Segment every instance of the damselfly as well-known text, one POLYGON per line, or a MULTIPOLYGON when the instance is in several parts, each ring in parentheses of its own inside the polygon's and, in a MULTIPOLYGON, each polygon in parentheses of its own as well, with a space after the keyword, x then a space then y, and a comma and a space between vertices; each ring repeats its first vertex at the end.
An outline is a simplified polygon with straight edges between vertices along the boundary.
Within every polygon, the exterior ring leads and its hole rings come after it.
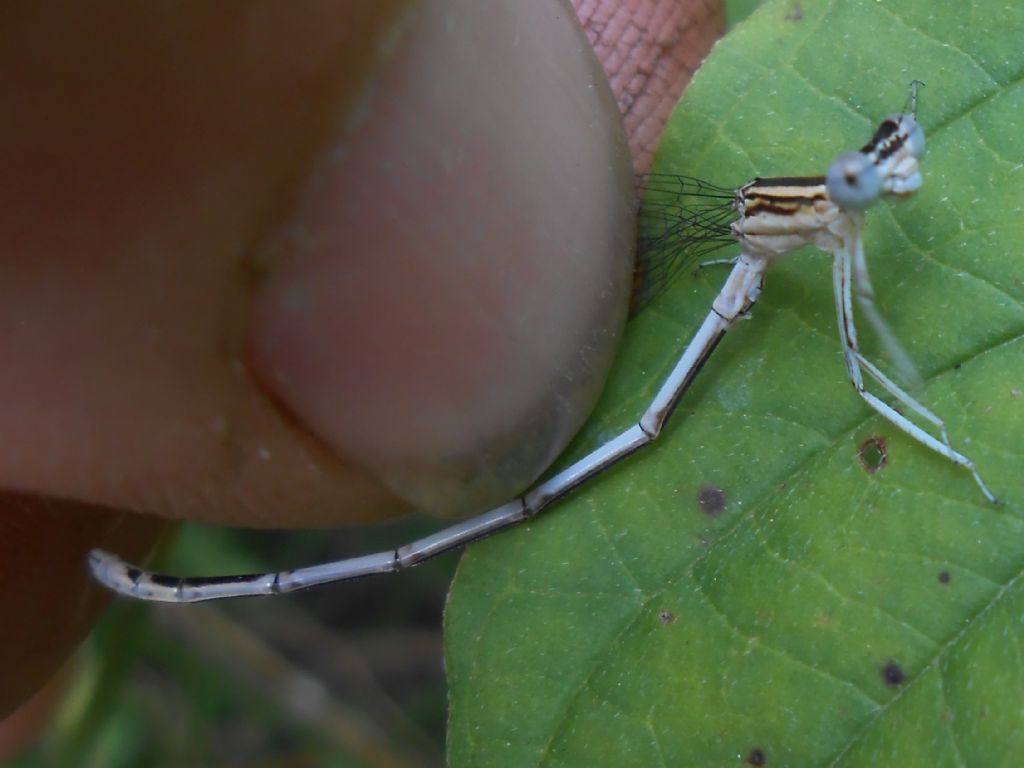
POLYGON ((917 83, 912 83, 910 111, 887 116, 862 150, 841 155, 824 176, 758 178, 732 191, 687 177, 653 176, 647 180, 647 199, 641 217, 641 263, 652 265, 646 281, 656 291, 693 258, 700 258, 725 245, 738 242, 741 254, 728 262, 734 265, 710 312, 637 423, 566 468, 504 505, 394 550, 284 572, 223 577, 181 578, 146 572, 98 549, 89 554, 94 577, 116 592, 146 600, 180 602, 290 592, 323 584, 402 570, 529 519, 597 475, 654 441, 706 360, 730 328, 749 313, 761 294, 765 272, 775 263, 801 246, 814 245, 833 256, 833 277, 839 332, 848 374, 857 392, 872 408, 917 441, 970 472, 988 501, 996 501, 970 459, 952 447, 943 421, 882 372, 859 350, 853 312, 854 285, 861 305, 899 366, 912 376, 910 361, 876 310, 863 247, 863 211, 883 196, 906 197, 923 184, 918 163, 925 150, 924 132, 916 120, 917 83), (908 411, 933 426, 937 436, 865 388, 865 375, 908 411))

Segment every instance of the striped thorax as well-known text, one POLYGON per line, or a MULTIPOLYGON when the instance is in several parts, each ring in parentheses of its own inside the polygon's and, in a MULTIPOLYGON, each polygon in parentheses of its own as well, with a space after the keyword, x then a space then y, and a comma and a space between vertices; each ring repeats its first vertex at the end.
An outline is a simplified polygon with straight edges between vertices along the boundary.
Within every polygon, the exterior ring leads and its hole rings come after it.
POLYGON ((765 260, 769 265, 800 247, 812 244, 829 251, 837 245, 836 238, 845 235, 846 223, 841 221, 842 213, 830 199, 823 176, 805 177, 780 177, 756 179, 738 189, 735 205, 740 216, 732 225, 732 232, 741 245, 745 254, 765 260))

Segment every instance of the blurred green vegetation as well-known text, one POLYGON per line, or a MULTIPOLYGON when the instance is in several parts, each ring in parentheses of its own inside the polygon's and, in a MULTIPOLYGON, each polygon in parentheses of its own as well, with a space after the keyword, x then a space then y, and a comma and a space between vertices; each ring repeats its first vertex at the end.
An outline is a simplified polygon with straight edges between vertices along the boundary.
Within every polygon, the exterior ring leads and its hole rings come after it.
MULTIPOLYGON (((457 558, 442 558, 402 575, 358 582, 281 598, 256 598, 232 603, 185 606, 147 605, 117 599, 75 660, 71 681, 48 734, 34 749, 7 765, 12 768, 178 768, 198 766, 383 767, 444 765, 445 690, 441 638, 443 601, 457 558)), ((236 572, 285 568, 384 549, 436 529, 431 520, 411 520, 353 531, 288 533, 235 531, 187 526, 159 559, 160 567, 174 573, 236 572)))

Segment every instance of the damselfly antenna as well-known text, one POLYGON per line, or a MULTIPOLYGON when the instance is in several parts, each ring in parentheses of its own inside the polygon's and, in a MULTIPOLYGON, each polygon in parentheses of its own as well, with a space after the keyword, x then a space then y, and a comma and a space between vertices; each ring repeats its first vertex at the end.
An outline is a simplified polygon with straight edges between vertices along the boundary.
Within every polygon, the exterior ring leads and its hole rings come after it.
POLYGON ((918 92, 920 87, 924 87, 926 84, 922 81, 915 79, 911 81, 911 92, 909 102, 909 113, 916 118, 917 112, 917 106, 918 92))

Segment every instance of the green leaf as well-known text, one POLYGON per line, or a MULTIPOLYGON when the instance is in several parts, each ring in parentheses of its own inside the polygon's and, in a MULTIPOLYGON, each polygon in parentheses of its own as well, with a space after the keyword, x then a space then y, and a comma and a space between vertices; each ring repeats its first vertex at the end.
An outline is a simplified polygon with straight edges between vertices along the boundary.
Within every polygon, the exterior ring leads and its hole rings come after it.
POLYGON ((759 7, 764 4, 764 0, 727 0, 726 4, 727 18, 727 24, 730 29, 753 13, 759 7))
MULTIPOLYGON (((847 382, 835 326, 829 257, 807 248, 772 270, 752 321, 730 331, 688 394, 659 442, 524 528, 471 547, 461 563, 447 610, 451 766, 819 766, 1016 765, 1024 751, 1024 339, 1024 45, 1024 3, 782 1, 766 4, 721 43, 686 93, 663 146, 661 168, 737 185, 757 175, 821 174, 838 154, 864 145, 881 118, 906 106, 910 79, 924 80, 918 114, 928 136, 922 192, 905 202, 883 202, 867 213, 866 248, 881 308, 926 378, 915 394, 947 422, 953 443, 973 459, 1003 505, 988 504, 969 475, 872 414, 847 382), (859 458, 862 447, 876 465, 884 442, 885 465, 869 472, 859 458)), ((602 403, 571 451, 577 457, 636 419, 709 308, 726 271, 682 276, 669 293, 632 322, 602 403)), ((878 345, 864 326, 864 351, 885 365, 878 345)))

